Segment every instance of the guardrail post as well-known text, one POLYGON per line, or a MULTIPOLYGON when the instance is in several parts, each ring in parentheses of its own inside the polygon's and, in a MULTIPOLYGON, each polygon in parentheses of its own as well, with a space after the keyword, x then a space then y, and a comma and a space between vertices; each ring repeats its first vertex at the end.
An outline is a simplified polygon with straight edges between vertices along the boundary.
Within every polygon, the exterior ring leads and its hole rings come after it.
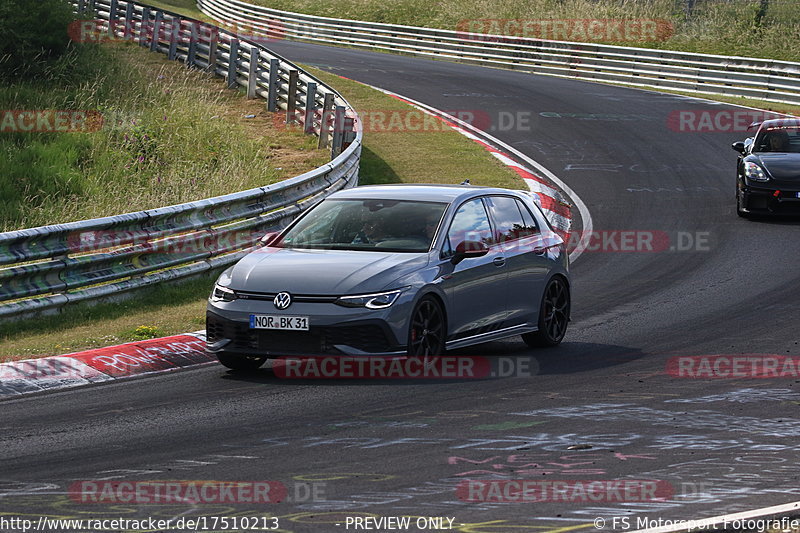
POLYGON ((231 38, 230 43, 230 51, 228 68, 227 79, 227 85, 229 89, 237 88, 238 65, 239 47, 239 43, 238 39, 231 38))
POLYGON ((206 71, 214 74, 216 71, 217 61, 219 33, 215 30, 211 39, 209 42, 209 51, 208 66, 206 71))
POLYGON ((159 10, 155 15, 155 19, 153 29, 153 37, 150 44, 150 50, 153 52, 157 51, 160 41, 160 34, 162 30, 164 12, 159 10))
POLYGON ((192 21, 190 24, 190 32, 188 52, 186 62, 187 67, 193 67, 195 63, 196 59, 196 54, 197 42, 199 38, 198 28, 196 22, 192 21))
POLYGON ((267 105, 267 110, 274 113, 278 108, 277 104, 279 88, 279 74, 280 64, 278 59, 272 58, 269 65, 269 81, 267 105))
POLYGON ((179 35, 181 30, 181 26, 182 22, 180 17, 172 17, 170 31, 170 41, 168 55, 168 59, 173 60, 177 59, 177 44, 179 35))
POLYGON ((111 0, 110 5, 109 11, 108 30, 109 37, 113 39, 115 36, 115 29, 117 16, 118 6, 118 0, 111 0))
POLYGON ((287 99, 286 122, 288 124, 294 123, 296 120, 296 110, 297 88, 297 84, 299 76, 299 72, 296 70, 289 70, 289 76, 287 94, 287 99))
POLYGON ((132 1, 129 0, 126 5, 125 18, 125 23, 123 35, 123 40, 129 40, 133 38, 133 15, 134 7, 132 1))
POLYGON ((344 121, 344 125, 342 139, 342 145, 341 149, 343 150, 347 149, 354 140, 356 136, 353 117, 345 116, 344 121))
POLYGON ((255 46, 250 49, 247 88, 247 98, 252 99, 256 97, 256 94, 258 71, 259 51, 255 46))
POLYGON ((140 27, 139 42, 139 46, 146 46, 150 30, 150 7, 143 7, 142 18, 140 27))
POLYGON ((316 96, 317 84, 313 82, 308 82, 306 92, 306 101, 303 124, 305 134, 310 134, 314 132, 314 122, 316 107, 316 96))
POLYGON ((333 139, 331 151, 331 159, 333 159, 339 155, 342 151, 344 132, 344 128, 345 108, 342 106, 336 106, 334 114, 333 133, 333 139))
POLYGON ((328 144, 330 133, 331 112, 334 100, 334 94, 329 92, 325 94, 324 99, 320 122, 320 128, 318 148, 325 148, 328 144))

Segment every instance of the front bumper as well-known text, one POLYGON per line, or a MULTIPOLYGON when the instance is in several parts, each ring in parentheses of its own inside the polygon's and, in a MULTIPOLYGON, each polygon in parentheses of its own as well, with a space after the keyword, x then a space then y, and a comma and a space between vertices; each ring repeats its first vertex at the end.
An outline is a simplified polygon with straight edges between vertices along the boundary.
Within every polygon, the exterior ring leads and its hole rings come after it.
POLYGON ((800 189, 796 188, 790 189, 780 189, 772 187, 763 187, 748 185, 740 186, 740 197, 741 207, 747 212, 752 213, 775 214, 800 214, 800 189))
POLYGON ((302 356, 335 355, 341 356, 402 355, 406 354, 406 347, 400 344, 391 328, 383 319, 363 319, 315 326, 312 316, 309 331, 295 331, 256 329, 251 329, 249 325, 249 315, 236 318, 222 316, 209 308, 206 317, 207 351, 216 354, 220 353, 240 355, 278 357, 283 356, 302 356))

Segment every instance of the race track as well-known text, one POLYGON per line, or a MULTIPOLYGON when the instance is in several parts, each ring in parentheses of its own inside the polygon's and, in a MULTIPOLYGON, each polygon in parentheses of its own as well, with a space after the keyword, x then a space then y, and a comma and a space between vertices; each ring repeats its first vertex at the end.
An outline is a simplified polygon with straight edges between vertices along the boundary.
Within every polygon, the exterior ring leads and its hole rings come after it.
POLYGON ((613 517, 646 517, 651 520, 704 517, 800 500, 799 377, 752 379, 693 379, 667 374, 668 362, 681 355, 768 354, 799 356, 800 284, 798 222, 789 219, 743 221, 734 213, 735 155, 729 145, 745 132, 680 132, 669 119, 682 111, 737 111, 734 107, 646 91, 420 59, 286 42, 270 46, 287 58, 395 92, 443 110, 479 110, 491 116, 529 117, 490 133, 547 167, 573 188, 589 207, 596 232, 631 231, 656 237, 657 251, 618 251, 609 243, 587 250, 573 266, 573 321, 564 344, 552 350, 529 350, 518 338, 457 352, 498 358, 531 368, 531 376, 425 381, 284 380, 268 369, 237 376, 217 366, 3 401, 0 422, 4 458, 0 488, 3 515, 174 517, 180 515, 278 515, 282 531, 344 531, 347 516, 454 516, 453 529, 466 532, 595 530, 594 519, 606 518, 605 530, 634 529, 613 517), (279 480, 289 491, 290 500, 269 506, 82 504, 65 494, 76 480, 279 480), (494 476, 507 479, 588 480, 655 480, 668 494, 660 500, 497 503, 464 501, 455 492, 459 481, 494 476), (317 498, 299 498, 312 481, 317 483, 317 498))

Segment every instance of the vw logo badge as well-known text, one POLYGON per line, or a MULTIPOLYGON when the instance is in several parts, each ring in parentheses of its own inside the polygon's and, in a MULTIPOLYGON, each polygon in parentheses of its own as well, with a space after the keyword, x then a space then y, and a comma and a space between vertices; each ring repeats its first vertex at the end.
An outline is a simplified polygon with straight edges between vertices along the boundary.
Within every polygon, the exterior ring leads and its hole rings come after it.
POLYGON ((273 304, 277 309, 282 310, 287 309, 291 305, 292 301, 291 295, 287 292, 279 292, 273 300, 273 304))

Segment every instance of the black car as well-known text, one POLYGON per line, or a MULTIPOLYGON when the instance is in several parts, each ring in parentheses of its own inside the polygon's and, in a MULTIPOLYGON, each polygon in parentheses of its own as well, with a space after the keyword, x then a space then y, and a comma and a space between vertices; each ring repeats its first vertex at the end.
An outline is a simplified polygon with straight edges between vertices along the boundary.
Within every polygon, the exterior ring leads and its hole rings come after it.
POLYGON ((800 119, 794 118, 768 120, 752 126, 759 126, 756 135, 731 145, 740 155, 738 161, 736 202, 738 215, 744 217, 754 214, 800 214, 800 119))

